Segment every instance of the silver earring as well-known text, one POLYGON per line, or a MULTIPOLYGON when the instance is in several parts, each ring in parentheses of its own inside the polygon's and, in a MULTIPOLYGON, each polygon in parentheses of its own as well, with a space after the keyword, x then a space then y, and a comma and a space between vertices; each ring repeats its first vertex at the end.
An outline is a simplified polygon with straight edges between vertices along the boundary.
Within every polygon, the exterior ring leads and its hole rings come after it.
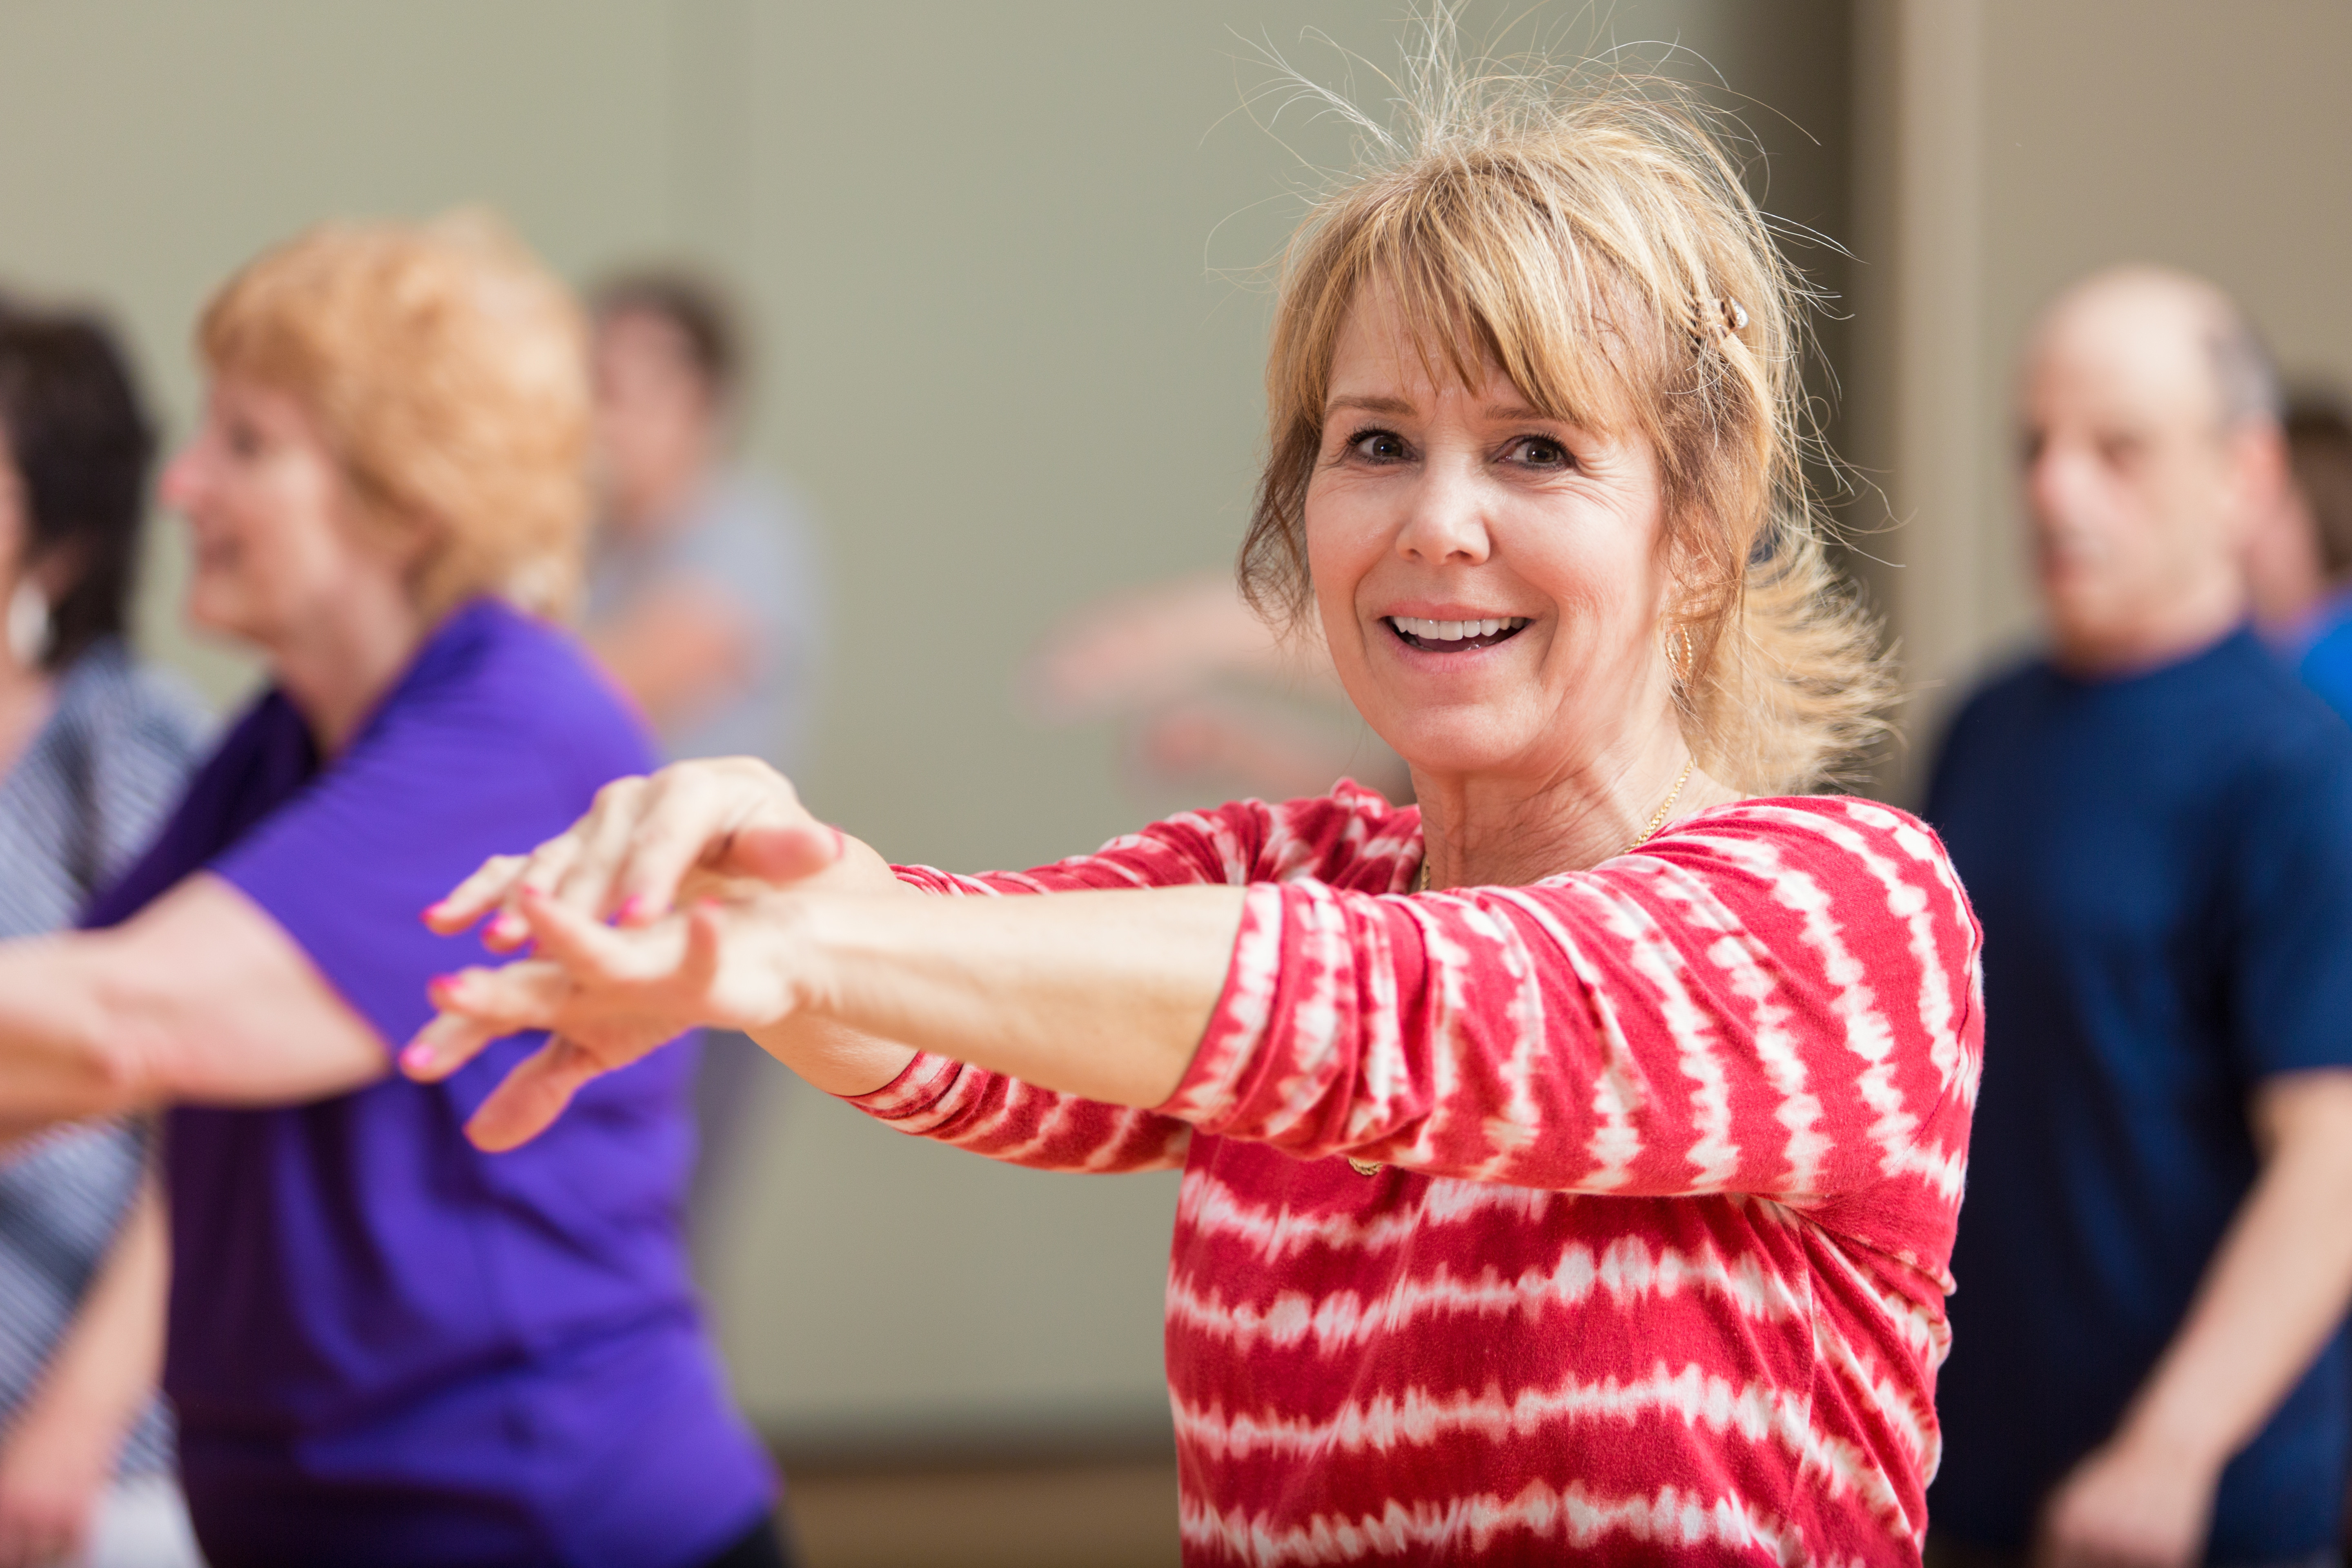
POLYGON ((20 667, 36 668, 47 651, 51 635, 49 602, 36 583, 27 577, 20 579, 8 600, 5 632, 9 651, 20 667))

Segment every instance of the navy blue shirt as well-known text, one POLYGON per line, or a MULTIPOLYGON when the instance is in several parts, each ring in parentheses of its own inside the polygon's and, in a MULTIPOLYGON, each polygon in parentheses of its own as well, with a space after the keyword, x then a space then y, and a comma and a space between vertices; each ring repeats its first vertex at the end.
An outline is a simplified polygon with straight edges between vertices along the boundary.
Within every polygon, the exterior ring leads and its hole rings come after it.
MULTIPOLYGON (((164 1384, 180 1415, 183 1477, 203 1548, 213 1563, 462 1564, 481 1568, 670 1568, 712 1556, 768 1509, 774 1483, 761 1447, 732 1409, 688 1277, 679 1214, 691 1150, 685 1050, 666 1051, 588 1086, 548 1135, 508 1155, 485 1155, 463 1137, 465 1120, 541 1036, 502 1041, 440 1085, 392 1077, 317 1102, 267 1109, 183 1108, 171 1113, 167 1141, 174 1263, 164 1384)), ((93 926, 121 921, 198 869, 226 879, 282 930, 391 1049, 429 1018, 428 977, 486 957, 477 940, 434 937, 418 913, 488 854, 523 848, 566 827, 604 780, 648 766, 647 741, 569 637, 491 600, 450 616, 344 752, 323 762, 285 696, 269 692, 231 730, 151 849, 88 917, 93 926)))
MULTIPOLYGON (((1954 1258, 1953 1350, 1938 1385, 1946 1448, 1929 1509, 1937 1531, 1985 1546, 2021 1547, 2048 1489, 2113 1427, 2177 1329, 2216 1245, 2257 1174, 2248 1096, 2261 1079, 2303 1069, 2352 1066, 2352 731, 2243 631, 2181 662, 2127 679, 2078 682, 2039 662, 1981 690, 1958 717, 1935 774, 1927 814, 1948 845, 1984 929, 1986 1062, 1954 1258)), ((2336 1542, 2346 1481, 2352 1388, 2341 1331, 2221 1481, 2209 1550, 2217 1562, 2311 1552, 2336 1542)))

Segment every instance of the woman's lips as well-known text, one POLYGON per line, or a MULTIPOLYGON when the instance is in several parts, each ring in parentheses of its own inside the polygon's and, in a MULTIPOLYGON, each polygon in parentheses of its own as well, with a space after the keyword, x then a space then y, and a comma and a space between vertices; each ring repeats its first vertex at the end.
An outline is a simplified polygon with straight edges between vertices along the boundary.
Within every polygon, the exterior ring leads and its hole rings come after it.
POLYGON ((1528 624, 1528 616, 1506 616, 1453 620, 1441 620, 1402 616, 1382 617, 1397 637, 1408 646, 1424 651, 1443 653, 1461 652, 1494 647, 1512 637, 1528 624))

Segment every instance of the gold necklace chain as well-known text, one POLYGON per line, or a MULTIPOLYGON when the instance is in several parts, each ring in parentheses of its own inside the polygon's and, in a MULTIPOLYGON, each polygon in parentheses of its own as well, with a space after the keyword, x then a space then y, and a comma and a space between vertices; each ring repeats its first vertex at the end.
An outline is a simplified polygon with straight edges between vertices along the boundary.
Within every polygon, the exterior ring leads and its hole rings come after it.
MULTIPOLYGON (((1695 758, 1689 758, 1664 798, 1642 831, 1620 853, 1631 853, 1653 838, 1664 826, 1695 767, 1695 758)), ((1425 892, 1431 889, 1431 868, 1426 853, 1418 871, 1415 891, 1425 892)))
POLYGON ((1695 757, 1687 759, 1675 784, 1641 834, 1631 842, 1622 853, 1630 853, 1637 849, 1658 833, 1667 819, 1695 766, 1695 757))
MULTIPOLYGON (((1653 838, 1664 826, 1694 769, 1696 758, 1689 758, 1665 797, 1640 834, 1629 843, 1622 853, 1631 853, 1653 838)), ((1381 1163, 1364 1160, 1349 1155, 1344 1157, 1351 1169, 1360 1176, 1370 1177, 1378 1174, 1383 1167, 1381 1163)), ((1424 856, 1417 875, 1416 892, 1428 892, 1431 885, 1431 868, 1425 849, 1424 856)))

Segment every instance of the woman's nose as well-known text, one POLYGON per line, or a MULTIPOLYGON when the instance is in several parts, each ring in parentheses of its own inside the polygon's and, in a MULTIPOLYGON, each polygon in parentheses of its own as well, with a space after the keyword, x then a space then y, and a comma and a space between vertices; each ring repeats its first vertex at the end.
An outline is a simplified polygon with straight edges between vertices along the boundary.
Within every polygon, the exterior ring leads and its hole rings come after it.
POLYGON ((1490 542, 1483 510, 1484 491, 1473 477, 1450 470, 1444 465, 1429 464, 1409 497, 1407 513, 1397 541, 1398 551, 1408 558, 1430 563, 1476 563, 1487 558, 1490 542))

